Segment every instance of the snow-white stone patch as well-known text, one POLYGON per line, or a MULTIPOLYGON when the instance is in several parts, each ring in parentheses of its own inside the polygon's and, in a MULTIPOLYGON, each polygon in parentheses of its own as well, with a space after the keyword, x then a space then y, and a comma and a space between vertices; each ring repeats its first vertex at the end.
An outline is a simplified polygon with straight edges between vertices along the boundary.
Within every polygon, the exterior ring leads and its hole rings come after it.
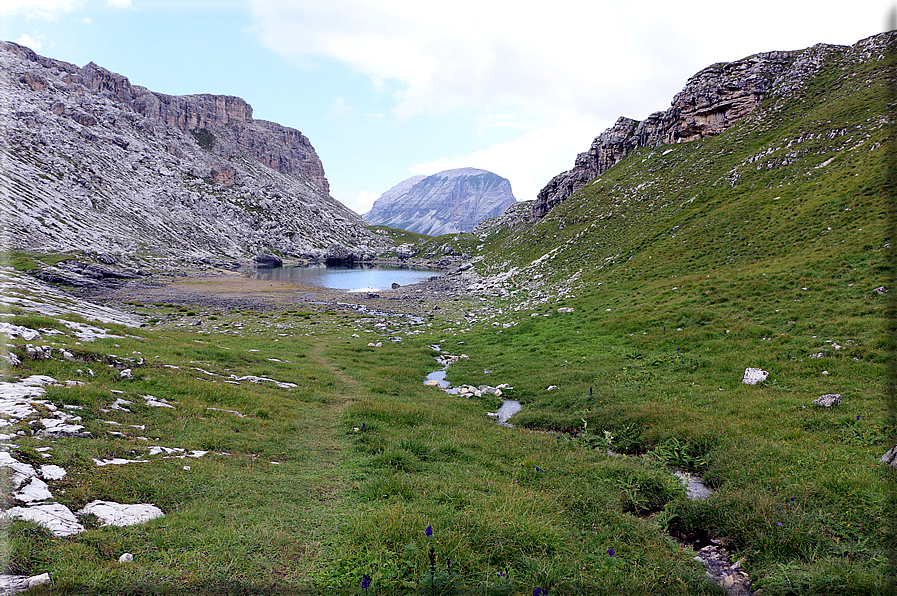
POLYGON ((111 409, 130 413, 132 411, 123 406, 132 405, 133 402, 122 398, 118 398, 108 407, 111 409))
POLYGON ((17 488, 23 484, 26 480, 37 475, 36 471, 31 465, 20 462, 11 456, 8 452, 0 451, 0 467, 4 467, 8 468, 12 471, 12 475, 11 479, 13 486, 17 488))
POLYGON ((151 407, 161 407, 174 408, 174 406, 167 402, 166 398, 157 398, 151 395, 144 395, 140 396, 145 400, 145 405, 151 407))
POLYGON ((744 384, 755 385, 766 380, 769 374, 768 372, 758 368, 746 368, 742 382, 744 384))
POLYGON ((11 339, 21 338, 27 341, 33 341, 41 338, 40 332, 36 330, 21 326, 17 326, 6 322, 0 322, 0 333, 7 335, 11 339))
POLYGON ((81 515, 92 514, 104 521, 102 525, 127 526, 143 523, 164 516, 162 510, 152 504, 124 504, 99 500, 94 500, 77 513, 81 515))
POLYGON ((65 469, 60 466, 48 464, 46 465, 42 465, 40 471, 40 476, 46 480, 59 480, 66 476, 67 473, 65 469))
POLYGON ((248 381, 253 383, 270 382, 279 387, 289 389, 297 387, 299 386, 297 384, 286 382, 281 382, 274 379, 249 375, 240 377, 232 374, 228 378, 238 381, 248 381))
POLYGON ((50 492, 47 484, 39 478, 33 477, 28 484, 23 487, 20 491, 15 494, 15 499, 28 504, 36 502, 46 501, 52 499, 52 495, 50 492))
POLYGON ((132 463, 144 463, 148 461, 143 459, 131 460, 121 458, 103 459, 92 458, 97 466, 116 465, 122 465, 132 463))
POLYGON ((48 529, 56 536, 62 537, 76 534, 85 530, 68 507, 57 503, 51 503, 26 507, 14 507, 3 513, 1 517, 10 518, 15 518, 34 522, 48 529))

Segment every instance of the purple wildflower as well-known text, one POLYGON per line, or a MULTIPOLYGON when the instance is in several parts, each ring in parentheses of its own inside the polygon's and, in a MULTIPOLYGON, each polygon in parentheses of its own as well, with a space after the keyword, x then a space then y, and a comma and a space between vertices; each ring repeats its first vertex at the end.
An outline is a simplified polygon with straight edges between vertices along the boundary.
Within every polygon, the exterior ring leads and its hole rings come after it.
POLYGON ((426 534, 429 538, 430 537, 433 535, 433 530, 431 525, 428 525, 427 529, 426 527, 426 534))
POLYGON ((369 575, 363 573, 363 577, 361 587, 366 590, 370 586, 371 582, 371 579, 369 575))
POLYGON ((613 557, 615 553, 614 549, 613 548, 609 548, 608 551, 607 550, 609 556, 613 557))

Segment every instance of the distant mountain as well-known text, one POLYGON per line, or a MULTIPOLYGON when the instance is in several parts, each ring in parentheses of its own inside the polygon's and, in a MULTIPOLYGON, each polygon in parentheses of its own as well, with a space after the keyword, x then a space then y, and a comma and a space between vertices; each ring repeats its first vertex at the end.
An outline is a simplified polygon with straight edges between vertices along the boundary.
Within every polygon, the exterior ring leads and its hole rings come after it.
POLYGON ((484 219, 499 215, 510 205, 516 202, 508 180, 488 171, 474 168, 461 168, 439 172, 430 176, 415 176, 400 183, 383 193, 364 217, 373 224, 386 226, 434 236, 448 233, 471 232, 476 224, 484 219))
POLYGON ((130 83, 127 78, 91 63, 83 67, 44 57, 16 43, 0 42, 0 120, 4 133, 4 158, 0 170, 0 186, 7 190, 0 198, 0 219, 4 223, 8 248, 27 251, 78 251, 120 261, 164 262, 244 261, 261 252, 323 259, 336 247, 357 257, 371 256, 392 246, 388 240, 365 229, 368 222, 331 197, 321 161, 307 138, 299 130, 253 118, 251 106, 239 97, 216 95, 168 96, 130 83))

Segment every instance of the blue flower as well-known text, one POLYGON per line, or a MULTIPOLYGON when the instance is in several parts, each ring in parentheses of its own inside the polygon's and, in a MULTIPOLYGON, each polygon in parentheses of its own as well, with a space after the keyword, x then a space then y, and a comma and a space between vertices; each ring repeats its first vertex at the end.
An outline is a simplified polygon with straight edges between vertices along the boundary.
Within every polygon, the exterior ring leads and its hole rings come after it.
POLYGON ((613 548, 609 548, 607 552, 609 556, 613 557, 615 553, 614 549, 613 548))
POLYGON ((367 574, 363 574, 363 577, 361 587, 366 590, 370 585, 371 583, 371 578, 367 574))
POLYGON ((543 596, 543 594, 545 594, 541 588, 540 587, 536 587, 533 591, 533 596, 543 596))
POLYGON ((428 525, 427 529, 426 527, 426 534, 429 538, 430 537, 433 535, 433 530, 431 525, 428 525))

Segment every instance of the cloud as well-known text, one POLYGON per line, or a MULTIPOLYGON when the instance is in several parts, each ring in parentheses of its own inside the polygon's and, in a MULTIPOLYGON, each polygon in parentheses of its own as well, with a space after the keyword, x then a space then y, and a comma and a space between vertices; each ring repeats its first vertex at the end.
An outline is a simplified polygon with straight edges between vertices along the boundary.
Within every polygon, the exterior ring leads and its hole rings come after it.
POLYGON ((41 38, 45 39, 45 36, 37 34, 33 38, 27 34, 23 34, 18 38, 13 41, 19 44, 30 48, 35 51, 39 51, 42 46, 41 38))
POLYGON ((475 167, 491 171, 510 180, 515 197, 519 200, 530 200, 535 198, 539 190, 555 175, 573 167, 576 153, 587 150, 596 133, 610 126, 611 122, 580 115, 572 111, 561 115, 554 121, 533 129, 511 141, 493 144, 487 148, 464 155, 445 157, 413 165, 408 170, 413 174, 432 174, 443 170, 464 167, 475 167))
POLYGON ((354 201, 350 201, 344 202, 345 205, 357 213, 362 215, 369 212, 374 202, 379 198, 382 193, 370 192, 361 190, 354 201))
POLYGON ((83 4, 83 0, 3 0, 0 4, 0 17, 9 17, 19 15, 25 16, 27 18, 55 19, 61 15, 67 13, 80 9, 83 4))
POLYGON ((266 48, 301 65, 322 64, 335 60, 368 78, 373 89, 391 101, 390 117, 406 121, 422 115, 438 117, 474 114, 479 131, 502 132, 513 139, 464 155, 447 154, 433 162, 413 165, 412 172, 427 172, 462 166, 483 167, 511 179, 517 198, 530 199, 554 174, 572 167, 576 153, 586 150, 591 140, 622 115, 639 119, 666 108, 691 75, 716 62, 737 60, 758 52, 801 49, 819 43, 850 44, 881 31, 893 0, 856 0, 835 19, 814 0, 757 0, 747 5, 690 0, 646 0, 642 2, 556 0, 524 9, 501 0, 455 0, 452 4, 401 0, 247 0, 253 23, 250 29, 266 48))
POLYGON ((83 24, 90 26, 94 23, 93 19, 89 17, 83 17, 80 22, 83 24))
POLYGON ((133 8, 131 0, 107 0, 107 8, 125 9, 129 9, 133 8))
POLYGON ((759 51, 798 49, 818 42, 849 43, 880 31, 889 3, 882 0, 858 0, 836 20, 814 2, 757 0, 747 9, 742 5, 688 1, 677 3, 657 0, 641 2, 559 0, 524 10, 498 0, 456 0, 452 4, 399 0, 338 0, 318 1, 248 0, 256 34, 269 49, 294 59, 335 58, 368 77, 374 86, 394 94, 396 115, 407 118, 423 113, 443 114, 463 106, 491 109, 517 114, 557 108, 595 115, 631 115, 639 118, 664 107, 688 76, 717 61, 738 59, 759 51), (737 30, 727 25, 738 22, 737 30))

